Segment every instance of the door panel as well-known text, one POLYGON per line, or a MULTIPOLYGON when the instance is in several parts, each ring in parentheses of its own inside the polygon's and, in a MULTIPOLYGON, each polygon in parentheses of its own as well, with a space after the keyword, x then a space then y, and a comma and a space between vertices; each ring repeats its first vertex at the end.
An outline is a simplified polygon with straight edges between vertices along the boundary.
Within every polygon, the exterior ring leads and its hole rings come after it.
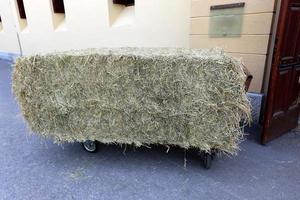
POLYGON ((293 72, 293 76, 292 78, 291 85, 292 89, 290 95, 288 105, 290 107, 297 105, 299 103, 299 99, 300 83, 300 64, 296 66, 293 72))
POLYGON ((283 70, 279 72, 278 83, 277 89, 275 95, 274 101, 273 116, 275 116, 285 111, 286 110, 287 102, 288 99, 286 97, 289 95, 288 92, 287 88, 289 87, 289 81, 291 78, 292 72, 289 70, 283 70))
POLYGON ((297 30, 297 25, 299 21, 300 8, 300 4, 292 3, 289 6, 288 11, 287 18, 285 26, 285 32, 283 36, 283 41, 281 53, 281 64, 293 63, 294 61, 294 57, 295 49, 297 46, 297 40, 299 32, 297 30))
MULTIPOLYGON (((290 105, 294 105, 298 103, 299 103, 300 82, 300 34, 298 34, 298 37, 295 54, 295 62, 296 64, 294 68, 292 82, 292 86, 293 88, 291 92, 291 98, 290 105)), ((298 28, 300 29, 300 19, 298 22, 298 28)), ((300 18, 300 14, 298 15, 298 19, 300 18)), ((299 9, 300 11, 300 4, 299 5, 299 9)), ((300 30, 298 30, 299 33, 300 31, 300 30)), ((299 11, 297 12, 300 13, 299 11)))
POLYGON ((270 81, 267 97, 266 109, 264 114, 263 127, 263 131, 261 137, 261 143, 265 144, 269 141, 298 126, 299 106, 300 76, 300 0, 287 0, 282 2, 281 9, 279 18, 278 29, 276 33, 276 41, 271 72, 270 81))

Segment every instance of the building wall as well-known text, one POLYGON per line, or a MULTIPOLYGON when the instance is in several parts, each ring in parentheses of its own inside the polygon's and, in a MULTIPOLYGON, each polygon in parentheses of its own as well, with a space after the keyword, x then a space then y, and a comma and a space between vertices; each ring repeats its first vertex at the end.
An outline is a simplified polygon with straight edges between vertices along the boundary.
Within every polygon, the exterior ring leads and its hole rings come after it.
POLYGON ((239 37, 214 38, 209 36, 210 10, 210 5, 216 5, 234 3, 238 3, 242 1, 236 0, 192 0, 191 5, 191 19, 190 42, 190 48, 208 48, 217 46, 224 48, 225 52, 238 58, 242 58, 245 65, 253 75, 254 77, 249 90, 253 92, 261 92, 263 80, 269 41, 271 30, 274 7, 274 0, 243 0, 245 3, 241 36, 239 37))
POLYGON ((17 30, 15 26, 14 18, 12 10, 10 8, 11 6, 9 1, 7 0, 0 0, 0 15, 1 19, 0 26, 0 51, 7 52, 15 53, 19 53, 20 51, 17 36, 17 30))
POLYGON ((73 49, 128 46, 147 47, 182 47, 201 48, 222 47, 229 54, 242 59, 245 65, 254 76, 250 89, 253 92, 260 92, 262 87, 266 58, 274 8, 274 0, 245 0, 245 11, 243 17, 242 33, 240 37, 214 38, 209 36, 210 6, 214 5, 241 2, 237 0, 135 0, 135 6, 128 7, 112 4, 112 0, 64 0, 65 14, 54 14, 51 0, 23 0, 27 17, 26 21, 20 18, 17 9, 16 0, 0 0, 0 14, 2 21, 0 28, 0 51, 19 53, 21 48, 24 55, 73 49), (18 41, 17 34, 19 35, 20 45, 18 41))
MULTIPOLYGON (((3 30, 8 31, 8 26, 12 26, 15 23, 20 36, 21 45, 24 54, 30 54, 42 52, 48 52, 75 49, 105 47, 135 46, 156 47, 188 47, 189 43, 188 39, 190 16, 190 2, 185 0, 171 0, 136 0, 134 7, 128 7, 112 4, 112 0, 90 0, 86 1, 78 0, 64 0, 65 10, 65 15, 61 14, 54 14, 51 0, 24 0, 24 6, 26 11, 27 19, 21 20, 18 14, 15 0, 1 0, 2 12, 12 12, 14 21, 8 14, 2 14, 2 21, 6 23, 3 30)), ((15 51, 14 45, 10 42, 3 42, 8 40, 12 34, 2 34, 0 37, 0 51, 15 51)))

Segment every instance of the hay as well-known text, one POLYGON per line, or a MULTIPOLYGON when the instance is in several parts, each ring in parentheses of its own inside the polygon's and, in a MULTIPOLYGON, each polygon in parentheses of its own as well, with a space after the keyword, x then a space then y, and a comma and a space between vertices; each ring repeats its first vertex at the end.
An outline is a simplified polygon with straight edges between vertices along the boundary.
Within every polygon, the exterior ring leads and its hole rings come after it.
POLYGON ((206 151, 216 149, 228 153, 235 153, 243 136, 240 126, 240 120, 249 120, 250 108, 244 91, 245 75, 238 61, 228 56, 218 49, 204 50, 170 49, 120 48, 122 49, 93 49, 82 51, 75 51, 22 57, 16 60, 13 76, 13 91, 20 105, 23 115, 32 131, 46 137, 52 137, 57 143, 90 140, 97 140, 103 143, 133 144, 137 146, 150 144, 177 145, 184 148, 194 147, 206 151))

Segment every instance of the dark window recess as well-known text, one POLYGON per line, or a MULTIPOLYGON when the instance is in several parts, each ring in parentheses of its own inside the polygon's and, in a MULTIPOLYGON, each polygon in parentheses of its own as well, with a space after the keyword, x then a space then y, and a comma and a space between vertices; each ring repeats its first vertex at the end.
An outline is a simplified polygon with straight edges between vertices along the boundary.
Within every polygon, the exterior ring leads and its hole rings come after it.
POLYGON ((113 0, 113 3, 116 4, 121 4, 127 6, 133 6, 134 4, 134 0, 113 0))
POLYGON ((26 19, 26 15, 24 5, 23 0, 17 0, 17 2, 19 13, 21 19, 26 19))
POLYGON ((2 22, 1 15, 0 17, 0 24, 2 22))
POLYGON ((54 13, 65 13, 64 3, 63 0, 52 0, 53 5, 53 9, 54 13))

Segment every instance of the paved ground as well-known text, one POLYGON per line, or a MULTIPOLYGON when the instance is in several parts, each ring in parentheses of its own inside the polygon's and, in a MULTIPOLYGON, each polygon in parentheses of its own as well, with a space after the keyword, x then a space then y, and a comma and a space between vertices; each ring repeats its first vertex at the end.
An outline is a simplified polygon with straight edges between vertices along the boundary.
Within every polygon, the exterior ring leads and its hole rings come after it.
POLYGON ((184 165, 184 152, 178 149, 172 150, 167 154, 162 148, 128 150, 123 155, 123 149, 117 146, 105 146, 98 154, 90 154, 84 151, 79 144, 68 144, 61 146, 55 145, 50 141, 46 141, 34 135, 29 135, 26 126, 21 117, 17 106, 11 94, 11 66, 7 63, 0 61, 0 198, 5 200, 20 199, 24 200, 41 199, 132 199, 207 199, 211 200, 266 199, 300 199, 300 130, 296 130, 265 146, 258 145, 253 139, 249 139, 242 143, 239 155, 235 157, 223 157, 215 160, 211 170, 204 170, 199 159, 191 153, 187 155, 186 169, 184 165))

